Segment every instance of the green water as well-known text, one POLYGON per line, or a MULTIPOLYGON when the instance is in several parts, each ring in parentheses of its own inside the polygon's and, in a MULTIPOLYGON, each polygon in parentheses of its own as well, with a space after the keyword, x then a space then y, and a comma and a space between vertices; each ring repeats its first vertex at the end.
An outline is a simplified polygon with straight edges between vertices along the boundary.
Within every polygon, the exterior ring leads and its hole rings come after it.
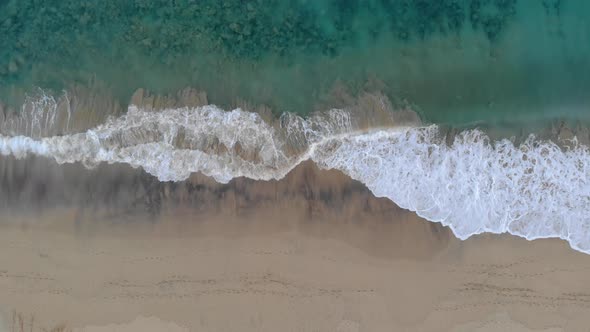
POLYGON ((590 121, 590 23, 590 2, 582 0, 301 0, 225 0, 154 0, 136 1, 104 0, 0 0, 0 99, 17 104, 23 93, 37 87, 60 90, 74 83, 86 84, 94 80, 105 82, 123 102, 136 88, 143 87, 159 92, 170 92, 189 86, 208 91, 211 102, 224 106, 239 98, 270 105, 274 110, 307 113, 327 99, 335 86, 342 86, 352 94, 368 91, 382 91, 398 104, 411 104, 426 121, 462 125, 485 123, 526 123, 561 118, 590 121))

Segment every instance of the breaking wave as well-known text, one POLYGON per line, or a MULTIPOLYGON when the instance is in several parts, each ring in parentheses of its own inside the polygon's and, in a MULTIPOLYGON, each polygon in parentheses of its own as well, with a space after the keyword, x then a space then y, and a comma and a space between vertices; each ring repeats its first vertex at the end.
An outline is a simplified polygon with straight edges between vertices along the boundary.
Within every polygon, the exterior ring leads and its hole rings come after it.
POLYGON ((38 135, 26 135, 4 123, 0 130, 0 154, 22 158, 30 154, 51 158, 60 163, 80 162, 90 168, 100 163, 123 163, 142 168, 162 181, 182 181, 196 171, 212 177, 220 183, 242 176, 259 180, 280 179, 302 161, 311 160, 324 169, 337 169, 366 185, 376 196, 385 197, 429 220, 449 226, 457 237, 464 239, 483 232, 513 234, 529 239, 557 237, 568 241, 573 248, 590 254, 590 150, 580 143, 564 150, 551 141, 540 141, 531 136, 518 146, 508 140, 492 141, 485 133, 477 129, 464 131, 454 136, 449 144, 437 126, 376 128, 362 131, 353 115, 345 110, 333 110, 306 118, 287 113, 273 122, 264 121, 260 115, 238 109, 227 112, 214 106, 170 109, 156 112, 143 110, 136 106, 130 106, 126 114, 84 132, 45 136, 39 124, 50 120, 35 117, 38 135))

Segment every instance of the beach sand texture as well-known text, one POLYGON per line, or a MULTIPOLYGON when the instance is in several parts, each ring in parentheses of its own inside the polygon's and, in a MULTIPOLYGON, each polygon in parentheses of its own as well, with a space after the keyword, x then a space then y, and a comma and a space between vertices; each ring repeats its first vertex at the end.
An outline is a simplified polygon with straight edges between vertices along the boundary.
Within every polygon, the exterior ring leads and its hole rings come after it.
MULTIPOLYGON (((74 331, 151 331, 144 326, 160 331, 530 331, 586 331, 590 311, 589 256, 571 250, 564 241, 538 240, 531 242, 510 236, 485 235, 458 242, 447 229, 421 219, 386 200, 373 197, 365 188, 336 171, 322 171, 305 162, 280 181, 258 182, 242 179, 232 180, 214 208, 178 205, 161 213, 158 217, 115 222, 117 216, 98 222, 85 218, 75 209, 47 209, 41 217, 3 217, 0 235, 0 304, 6 331, 17 331, 21 323, 27 332, 32 319, 34 332, 42 327, 63 326, 74 331), (321 191, 331 191, 329 198, 313 194, 321 191)), ((194 175, 190 181, 214 192, 220 185, 202 176, 194 175)))

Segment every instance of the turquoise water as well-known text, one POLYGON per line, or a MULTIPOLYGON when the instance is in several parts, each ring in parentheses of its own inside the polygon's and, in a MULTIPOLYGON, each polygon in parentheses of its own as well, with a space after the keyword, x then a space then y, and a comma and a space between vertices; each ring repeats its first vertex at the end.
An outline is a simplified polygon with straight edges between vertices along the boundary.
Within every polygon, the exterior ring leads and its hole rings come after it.
POLYGON ((589 117, 590 55, 590 3, 580 0, 476 0, 454 1, 445 0, 419 1, 396 0, 234 1, 64 1, 2 0, 0 8, 0 99, 18 104, 25 92, 37 87, 59 91, 73 84, 98 80, 110 87, 115 95, 125 102, 136 88, 143 87, 159 92, 170 92, 188 86, 206 90, 213 103, 225 106, 239 98, 269 105, 278 112, 288 111, 306 114, 328 99, 335 86, 344 86, 352 95, 364 91, 381 91, 400 104, 410 103, 429 122, 465 125, 486 123, 519 124, 562 118, 587 121, 589 117))

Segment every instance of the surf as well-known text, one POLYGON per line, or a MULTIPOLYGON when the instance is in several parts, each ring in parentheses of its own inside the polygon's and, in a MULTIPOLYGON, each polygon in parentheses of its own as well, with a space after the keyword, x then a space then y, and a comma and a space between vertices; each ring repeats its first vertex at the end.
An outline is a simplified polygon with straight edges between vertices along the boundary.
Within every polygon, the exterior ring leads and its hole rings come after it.
MULTIPOLYGON (((334 109, 304 118, 288 112, 273 121, 264 120, 259 114, 238 109, 226 111, 213 105, 177 108, 154 111, 131 105, 126 113, 85 131, 53 135, 48 128, 54 125, 69 127, 68 121, 55 122, 60 116, 50 112, 44 115, 24 115, 23 121, 33 119, 32 125, 5 121, 0 132, 0 155, 22 159, 30 155, 44 156, 60 163, 81 163, 90 168, 102 163, 124 163, 136 168, 141 168, 161 181, 182 181, 198 171, 224 184, 239 176, 259 180, 279 180, 304 160, 311 160, 323 169, 336 169, 363 183, 378 197, 385 197, 428 220, 448 226, 459 239, 466 239, 479 233, 508 233, 531 240, 542 238, 560 238, 568 241, 572 248, 590 254, 590 158, 590 150, 574 137, 566 148, 550 140, 540 140, 532 134, 519 145, 508 139, 493 140, 482 130, 468 129, 449 138, 438 125, 420 126, 392 126, 385 128, 362 128, 352 112, 341 109, 334 109)), ((42 106, 55 105, 46 100, 42 106)))

